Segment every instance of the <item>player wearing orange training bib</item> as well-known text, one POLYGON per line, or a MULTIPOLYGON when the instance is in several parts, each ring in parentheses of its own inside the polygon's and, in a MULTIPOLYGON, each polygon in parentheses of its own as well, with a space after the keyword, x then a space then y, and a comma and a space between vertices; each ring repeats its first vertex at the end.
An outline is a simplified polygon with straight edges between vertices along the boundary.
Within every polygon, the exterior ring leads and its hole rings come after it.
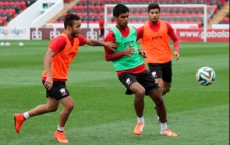
POLYGON ((66 86, 66 82, 68 79, 68 69, 70 65, 76 56, 78 52, 78 47, 87 44, 93 46, 104 46, 112 51, 113 51, 116 46, 117 48, 117 44, 109 42, 102 42, 92 39, 88 39, 81 35, 80 36, 81 28, 81 20, 79 16, 74 14, 67 14, 64 21, 64 28, 65 28, 64 32, 55 38, 51 41, 48 49, 44 57, 44 70, 42 74, 42 82, 46 92, 47 103, 39 105, 32 109, 23 113, 18 113, 14 114, 14 119, 15 131, 19 134, 22 125, 29 118, 48 113, 57 111, 60 103, 63 107, 60 113, 59 121, 57 120, 58 125, 57 126, 57 130, 55 131, 54 138, 60 143, 67 143, 69 142, 65 135, 64 127, 74 107, 74 102, 66 86))
POLYGON ((146 59, 145 59, 148 65, 150 71, 154 77, 158 84, 161 89, 163 95, 170 91, 171 84, 172 80, 172 63, 171 61, 174 55, 177 61, 180 57, 179 52, 179 42, 177 38, 171 25, 168 23, 159 19, 160 15, 160 8, 158 4, 152 3, 153 4, 149 4, 148 9, 149 21, 137 30, 139 38, 142 38, 142 49, 146 51, 147 55, 146 59), (173 40, 174 46, 174 53, 172 53, 172 51, 169 45, 169 37, 173 40))

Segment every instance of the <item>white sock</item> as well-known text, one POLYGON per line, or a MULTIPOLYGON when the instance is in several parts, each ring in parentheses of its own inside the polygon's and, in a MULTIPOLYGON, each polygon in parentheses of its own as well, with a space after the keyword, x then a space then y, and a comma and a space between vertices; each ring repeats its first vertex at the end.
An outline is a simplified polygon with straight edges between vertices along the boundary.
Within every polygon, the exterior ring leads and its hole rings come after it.
POLYGON ((29 112, 24 112, 26 113, 23 113, 24 118, 26 119, 30 118, 29 114, 27 113, 29 112))
POLYGON ((144 117, 137 117, 138 123, 142 122, 143 124, 144 122, 144 117))
POLYGON ((60 127, 59 124, 57 128, 58 131, 62 131, 63 132, 64 131, 64 127, 60 127))
POLYGON ((160 123, 161 127, 161 131, 163 131, 167 129, 167 123, 160 123))

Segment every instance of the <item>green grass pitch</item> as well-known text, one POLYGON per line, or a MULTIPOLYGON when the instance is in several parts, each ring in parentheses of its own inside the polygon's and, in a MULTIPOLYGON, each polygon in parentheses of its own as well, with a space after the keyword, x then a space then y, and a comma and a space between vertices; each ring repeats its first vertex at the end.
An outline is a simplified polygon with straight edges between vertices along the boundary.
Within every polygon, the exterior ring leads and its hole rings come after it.
MULTIPOLYGON (((195 43, 181 42, 181 46, 180 53, 181 57, 179 61, 173 60, 173 80, 171 92, 164 96, 168 114, 169 128, 177 133, 178 137, 174 138, 166 137, 160 135, 160 126, 157 120, 157 116, 150 98, 146 96, 145 101, 145 110, 144 115, 146 124, 142 136, 136 136, 132 133, 137 121, 134 110, 133 103, 133 96, 124 95, 125 89, 118 80, 111 63, 104 60, 104 56, 103 47, 92 47, 88 46, 80 47, 78 55, 70 67, 69 79, 67 83, 67 87, 71 94, 75 102, 75 107, 65 127, 71 145, 164 145, 168 144, 173 145, 229 145, 229 43, 195 43), (216 80, 211 86, 202 86, 197 83, 195 78, 195 74, 198 69, 204 66, 208 66, 213 68, 216 73, 216 80)), ((10 41, 11 47, 0 47, 0 129, 1 145, 58 145, 53 136, 58 124, 59 114, 62 107, 61 104, 57 112, 42 115, 31 118, 24 123, 21 129, 21 133, 17 135, 14 129, 13 113, 22 113, 43 103, 46 103, 45 92, 41 82, 41 74, 43 70, 43 60, 49 41, 24 41, 24 47, 18 47, 18 41, 10 41)))

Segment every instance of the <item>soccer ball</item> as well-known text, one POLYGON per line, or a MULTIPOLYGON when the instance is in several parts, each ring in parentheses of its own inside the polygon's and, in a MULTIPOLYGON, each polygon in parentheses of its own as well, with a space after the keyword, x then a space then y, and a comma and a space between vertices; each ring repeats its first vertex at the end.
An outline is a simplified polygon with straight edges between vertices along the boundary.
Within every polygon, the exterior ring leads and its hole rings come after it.
POLYGON ((5 44, 6 43, 2 42, 1 41, 0 46, 4 46, 5 44))
POLYGON ((25 44, 23 42, 19 42, 19 46, 23 46, 25 44))
POLYGON ((216 73, 215 75, 215 71, 211 68, 206 66, 207 67, 203 67, 199 69, 198 70, 196 74, 196 79, 199 84, 204 86, 208 86, 208 85, 212 84, 215 79, 216 73))
POLYGON ((6 41, 5 46, 10 46, 10 44, 11 43, 7 42, 6 41))

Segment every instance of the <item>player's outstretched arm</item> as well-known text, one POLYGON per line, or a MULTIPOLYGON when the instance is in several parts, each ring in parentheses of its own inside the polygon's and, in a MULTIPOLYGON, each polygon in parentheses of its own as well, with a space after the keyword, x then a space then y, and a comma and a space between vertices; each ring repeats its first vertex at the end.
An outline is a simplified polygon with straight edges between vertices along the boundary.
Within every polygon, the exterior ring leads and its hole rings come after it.
POLYGON ((106 42, 100 41, 93 39, 87 39, 86 45, 87 44, 93 46, 102 46, 106 47, 106 48, 114 51, 117 47, 117 44, 113 42, 106 42))

